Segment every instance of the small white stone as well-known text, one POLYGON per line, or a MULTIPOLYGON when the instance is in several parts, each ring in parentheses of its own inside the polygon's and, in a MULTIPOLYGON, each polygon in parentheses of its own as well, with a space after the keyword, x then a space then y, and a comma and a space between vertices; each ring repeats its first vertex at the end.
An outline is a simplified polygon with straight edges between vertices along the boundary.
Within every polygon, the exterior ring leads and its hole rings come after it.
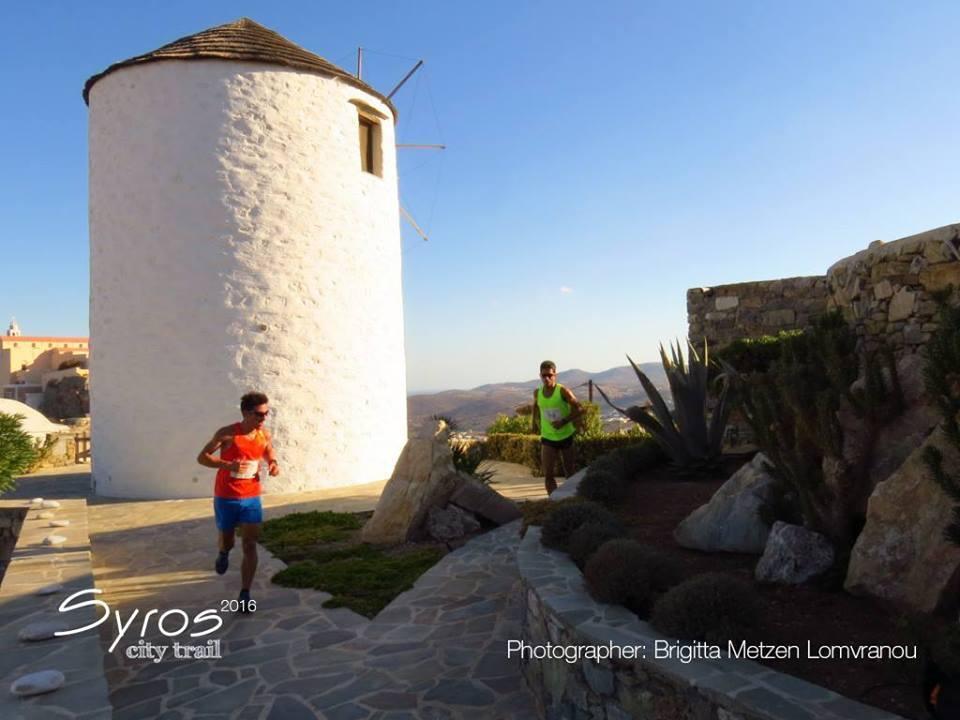
POLYGON ((43 545, 60 545, 64 544, 68 540, 65 536, 54 534, 46 536, 43 540, 43 545))
POLYGON ((44 511, 36 514, 34 519, 49 519, 55 517, 55 513, 51 511, 44 511))
POLYGON ((60 508, 60 502, 53 500, 44 500, 40 503, 42 508, 48 508, 53 509, 60 508))
POLYGON ((63 585, 58 583, 42 587, 35 592, 35 595, 41 596, 50 595, 57 593, 63 590, 63 585))
POLYGON ((66 527, 70 525, 70 520, 59 520, 51 520, 48 527, 66 527))
POLYGON ((37 498, 33 498, 30 502, 34 505, 39 505, 43 503, 43 498, 39 497, 37 498))
POLYGON ((64 631, 70 629, 68 625, 63 621, 57 620, 51 621, 41 621, 32 623, 22 628, 18 634, 18 639, 25 641, 37 641, 46 640, 55 637, 55 632, 64 631))
POLYGON ((54 691, 63 686, 65 678, 62 673, 56 670, 44 670, 22 676, 13 682, 10 687, 11 693, 17 696, 25 697, 42 694, 54 691))

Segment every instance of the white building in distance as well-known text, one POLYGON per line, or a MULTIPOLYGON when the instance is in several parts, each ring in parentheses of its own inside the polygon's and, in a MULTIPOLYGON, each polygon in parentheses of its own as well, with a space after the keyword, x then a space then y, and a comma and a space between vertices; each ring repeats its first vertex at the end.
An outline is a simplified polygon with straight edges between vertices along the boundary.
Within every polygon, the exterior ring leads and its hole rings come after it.
POLYGON ((398 195, 394 125, 397 113, 387 98, 348 73, 247 18, 175 41, 150 53, 117 63, 87 81, 83 95, 89 106, 91 285, 90 329, 93 474, 97 495, 137 498, 178 498, 210 496, 215 473, 194 460, 218 427, 240 420, 239 397, 252 389, 267 393, 274 411, 269 421, 282 470, 280 478, 263 478, 263 492, 292 492, 369 482, 389 477, 406 439, 406 401, 398 195))

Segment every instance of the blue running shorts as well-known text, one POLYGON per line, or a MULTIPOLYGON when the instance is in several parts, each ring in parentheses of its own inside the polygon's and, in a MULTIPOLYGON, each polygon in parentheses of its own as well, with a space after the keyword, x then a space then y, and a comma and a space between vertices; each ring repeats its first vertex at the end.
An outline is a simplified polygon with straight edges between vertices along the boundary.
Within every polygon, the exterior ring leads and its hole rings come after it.
POLYGON ((245 498, 228 498, 214 497, 214 508, 217 529, 221 531, 231 531, 239 524, 258 524, 263 522, 263 516, 260 496, 245 498))

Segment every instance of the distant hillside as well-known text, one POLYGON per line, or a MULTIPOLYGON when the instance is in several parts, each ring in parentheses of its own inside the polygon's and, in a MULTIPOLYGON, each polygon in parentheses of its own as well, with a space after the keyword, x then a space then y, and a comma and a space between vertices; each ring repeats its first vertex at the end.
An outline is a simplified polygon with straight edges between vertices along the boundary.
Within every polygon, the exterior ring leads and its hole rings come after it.
MULTIPOLYGON (((533 391, 540 383, 539 378, 527 381, 487 384, 468 390, 452 390, 408 397, 408 425, 415 427, 437 414, 452 418, 461 430, 484 431, 499 413, 512 415, 517 407, 531 401, 533 391)), ((646 401, 646 395, 631 366, 623 366, 596 373, 590 373, 577 369, 560 372, 558 381, 572 390, 578 399, 587 400, 588 389, 585 384, 590 378, 606 392, 612 401, 623 407, 646 401)), ((644 363, 639 366, 661 392, 668 395, 666 378, 660 363, 644 363)), ((605 416, 614 413, 596 392, 594 400, 601 405, 601 413, 605 416)))

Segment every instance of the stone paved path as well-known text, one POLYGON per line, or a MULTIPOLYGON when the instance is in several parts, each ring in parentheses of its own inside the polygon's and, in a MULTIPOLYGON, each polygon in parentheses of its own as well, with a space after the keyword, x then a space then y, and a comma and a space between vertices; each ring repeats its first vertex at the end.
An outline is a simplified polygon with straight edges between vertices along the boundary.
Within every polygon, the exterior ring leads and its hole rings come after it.
MULTIPOLYGON (((321 608, 329 594, 276 587, 268 579, 284 565, 260 548, 260 569, 252 592, 259 610, 250 616, 222 613, 223 626, 208 636, 190 639, 189 634, 211 628, 209 623, 192 623, 177 637, 163 637, 156 627, 160 614, 179 608, 190 618, 235 598, 239 585, 239 552, 232 553, 230 570, 222 578, 212 572, 214 542, 210 499, 201 500, 106 502, 88 507, 96 586, 124 624, 138 614, 104 662, 115 718, 231 718, 269 720, 324 717, 330 720, 401 720, 405 718, 535 718, 532 697, 523 685, 518 662, 506 658, 506 639, 519 638, 519 580, 514 556, 519 541, 516 524, 487 533, 447 556, 372 621, 347 610, 321 608), (125 657, 127 648, 137 648, 141 639, 146 643, 203 645, 208 639, 219 639, 221 658, 206 660, 174 659, 169 649, 162 662, 125 657)), ((355 511, 372 509, 383 483, 341 490, 290 496, 264 496, 267 518, 312 509, 355 511)), ((507 495, 515 479, 517 495, 536 498, 536 481, 521 472, 513 479, 500 476, 507 495)), ((100 627, 101 642, 105 649, 119 637, 115 618, 100 627)), ((177 631, 184 621, 174 613, 164 621, 167 632, 177 631)), ((29 482, 17 490, 30 494, 29 482)))

